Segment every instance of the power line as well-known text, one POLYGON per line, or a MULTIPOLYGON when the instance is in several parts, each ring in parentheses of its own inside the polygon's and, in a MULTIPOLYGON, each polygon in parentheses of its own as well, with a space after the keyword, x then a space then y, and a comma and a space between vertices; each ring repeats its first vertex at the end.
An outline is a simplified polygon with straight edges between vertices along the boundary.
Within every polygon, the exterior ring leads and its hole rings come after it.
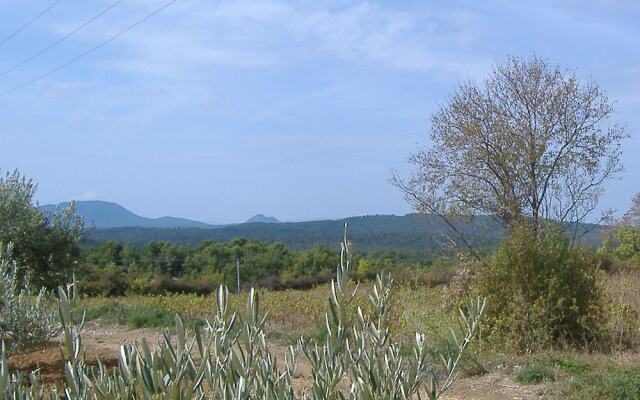
POLYGON ((10 89, 0 93, 0 97, 10 94, 48 76, 66 67, 82 58, 107 45, 117 39, 162 11, 179 0, 171 0, 128 27, 104 41, 82 53, 62 64, 38 76, 10 89))
POLYGON ((13 66, 0 72, 0 76, 3 76, 11 72, 41 55, 70 37, 106 13, 123 1, 124 0, 118 0, 105 9, 67 34, 61 38, 35 53, 13 66))
POLYGON ((30 20, 15 31, 6 37, 1 41, 0 42, 0 46, 1 46, 6 42, 19 33, 34 22, 36 20, 47 12, 60 2, 62 0, 56 0, 46 8, 30 20))

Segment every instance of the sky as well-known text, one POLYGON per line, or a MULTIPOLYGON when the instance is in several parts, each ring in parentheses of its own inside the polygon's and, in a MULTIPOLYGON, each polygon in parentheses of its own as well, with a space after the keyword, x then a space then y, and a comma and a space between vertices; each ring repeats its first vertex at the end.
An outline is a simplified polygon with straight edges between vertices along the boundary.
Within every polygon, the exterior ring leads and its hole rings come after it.
MULTIPOLYGON (((411 211, 398 190, 387 181, 393 170, 406 177, 411 170, 406 157, 429 144, 430 117, 459 83, 469 79, 479 81, 508 56, 541 56, 585 78, 596 80, 616 103, 615 120, 625 125, 631 138, 624 143, 624 174, 607 185, 600 209, 627 209, 632 195, 640 190, 640 2, 635 0, 485 1, 252 1, 178 0, 124 34, 62 68, 56 69, 138 22, 165 4, 169 0, 62 0, 0 46, 0 170, 17 169, 40 184, 36 200, 41 204, 96 199, 114 201, 147 218, 171 215, 219 223, 244 221, 257 212, 292 221, 374 214, 403 214, 411 211), (21 62, 58 40, 58 44, 28 62, 21 62)), ((54 0, 3 0, 0 4, 0 41, 53 4, 54 0)))

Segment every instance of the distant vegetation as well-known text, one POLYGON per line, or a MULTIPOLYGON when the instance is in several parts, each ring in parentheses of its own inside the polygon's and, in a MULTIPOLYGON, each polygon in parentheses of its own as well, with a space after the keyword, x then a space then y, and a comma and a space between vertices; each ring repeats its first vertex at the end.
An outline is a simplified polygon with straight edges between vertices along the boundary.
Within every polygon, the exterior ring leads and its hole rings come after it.
MULTIPOLYGON (((291 249, 309 249, 317 245, 321 245, 336 248, 336 234, 340 232, 345 223, 349 224, 352 239, 359 244, 358 249, 362 251, 390 251, 422 257, 430 257, 434 254, 451 253, 452 242, 458 239, 440 218, 434 215, 407 214, 403 216, 385 215, 364 216, 341 219, 277 224, 251 223, 224 226, 212 229, 182 228, 151 228, 129 227, 106 229, 97 229, 90 234, 86 241, 87 245, 93 246, 111 240, 141 246, 153 241, 166 241, 176 244, 189 244, 196 245, 203 241, 210 240, 221 242, 227 242, 236 238, 244 238, 272 243, 281 243, 291 249)), ((482 249, 492 249, 503 238, 506 231, 493 217, 477 216, 471 221, 460 221, 455 224, 469 239, 473 246, 482 249)), ((578 225, 578 234, 579 240, 590 246, 597 247, 601 241, 601 226, 583 223, 578 225)))
MULTIPOLYGON (((225 242, 238 238, 244 238, 272 243, 281 243, 292 249, 308 249, 316 245, 336 247, 336 237, 343 228, 345 222, 349 224, 352 239, 359 243, 359 250, 388 250, 404 252, 414 252, 423 254, 434 251, 438 252, 449 245, 447 227, 437 218, 409 214, 405 216, 384 215, 355 217, 338 220, 329 220, 289 223, 270 224, 264 223, 249 223, 225 226, 213 229, 178 228, 174 229, 155 229, 132 227, 94 230, 88 238, 88 243, 98 243, 109 240, 140 245, 153 241, 167 241, 177 244, 197 244, 206 240, 225 242)), ((501 232, 500 228, 491 218, 480 217, 472 224, 466 225, 464 229, 476 237, 475 243, 480 247, 492 247, 498 242, 501 232)))
MULTIPOLYGON (((159 294, 167 292, 210 293, 221 284, 236 287, 237 269, 239 265, 241 287, 245 288, 256 286, 278 289, 287 288, 308 288, 320 283, 328 282, 333 276, 333 272, 340 259, 336 246, 330 247, 318 245, 306 250, 292 250, 279 243, 272 244, 240 238, 226 242, 205 241, 197 245, 177 245, 164 241, 154 241, 140 247, 113 241, 107 241, 98 246, 85 250, 83 260, 76 269, 84 293, 96 295, 122 295, 127 293, 148 294, 159 294)), ((446 282, 454 272, 446 258, 434 255, 419 258, 414 255, 387 251, 372 251, 365 253, 359 253, 354 256, 354 277, 363 280, 373 279, 378 273, 393 271, 398 280, 412 281, 414 285, 428 285, 446 282)))

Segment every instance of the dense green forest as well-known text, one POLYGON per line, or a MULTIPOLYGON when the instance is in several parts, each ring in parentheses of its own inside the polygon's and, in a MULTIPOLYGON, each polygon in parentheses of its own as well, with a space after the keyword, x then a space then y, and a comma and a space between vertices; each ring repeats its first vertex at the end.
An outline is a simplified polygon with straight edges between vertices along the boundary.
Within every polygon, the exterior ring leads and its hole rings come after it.
MULTIPOLYGON (((235 288, 237 281, 237 267, 240 273, 240 283, 242 287, 257 286, 279 289, 284 288, 307 288, 319 283, 328 282, 332 277, 340 256, 338 246, 328 247, 319 244, 305 250, 292 250, 280 243, 270 243, 242 238, 237 238, 227 242, 204 241, 196 245, 179 245, 166 241, 152 241, 143 246, 136 246, 109 240, 95 247, 86 248, 76 269, 76 274, 86 294, 118 295, 128 293, 157 294, 168 292, 184 292, 207 293, 216 289, 218 285, 225 284, 235 288)), ((444 270, 448 264, 447 259, 443 254, 433 252, 430 256, 419 256, 415 254, 389 251, 358 252, 354 258, 355 276, 359 279, 369 279, 383 271, 394 271, 399 279, 412 280, 416 283, 429 284, 433 281, 443 279, 444 270)))
MULTIPOLYGON (((110 240, 137 245, 144 245, 153 241, 166 241, 176 244, 190 244, 195 245, 206 240, 225 242, 241 237, 272 243, 281 243, 291 249, 309 249, 318 244, 336 249, 345 223, 349 225, 350 236, 359 251, 383 251, 388 250, 405 254, 412 253, 416 255, 427 256, 451 245, 451 238, 457 240, 456 236, 440 217, 429 215, 407 214, 403 216, 381 215, 354 217, 344 219, 272 224, 258 223, 249 223, 224 226, 210 229, 192 228, 148 228, 134 227, 99 229, 92 232, 86 242, 89 246, 110 240)), ((475 247, 484 248, 493 248, 503 236, 505 231, 495 219, 487 216, 478 216, 469 222, 457 222, 455 227, 466 236, 475 247)), ((601 239, 601 230, 599 226, 581 223, 578 227, 578 235, 584 243, 596 247, 601 239)))

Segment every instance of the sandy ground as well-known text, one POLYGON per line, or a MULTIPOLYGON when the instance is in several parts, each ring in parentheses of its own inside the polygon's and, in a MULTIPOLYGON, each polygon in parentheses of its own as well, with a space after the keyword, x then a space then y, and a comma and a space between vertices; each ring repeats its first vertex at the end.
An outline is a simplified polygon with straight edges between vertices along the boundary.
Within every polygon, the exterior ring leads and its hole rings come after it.
MULTIPOLYGON (((494 399, 498 400, 517 399, 538 399, 544 391, 544 385, 523 386, 516 383, 507 375, 496 372, 492 372, 484 375, 460 378, 448 392, 441 399, 451 400, 494 399)), ((88 322, 83 333, 82 337, 85 348, 86 360, 88 364, 95 364, 97 357, 108 366, 115 366, 117 362, 117 356, 120 345, 145 338, 149 344, 156 344, 162 333, 157 329, 140 329, 130 330, 126 328, 107 325, 96 322, 88 322)), ((42 379, 47 383, 52 384, 64 380, 59 343, 59 339, 46 347, 28 353, 15 355, 9 358, 9 365, 11 370, 20 370, 26 373, 39 368, 42 379)), ((310 366, 305 362, 304 357, 300 357, 295 382, 298 388, 308 387, 311 382, 310 366)), ((271 349, 278 360, 283 359, 286 351, 284 346, 272 345, 271 349)))

